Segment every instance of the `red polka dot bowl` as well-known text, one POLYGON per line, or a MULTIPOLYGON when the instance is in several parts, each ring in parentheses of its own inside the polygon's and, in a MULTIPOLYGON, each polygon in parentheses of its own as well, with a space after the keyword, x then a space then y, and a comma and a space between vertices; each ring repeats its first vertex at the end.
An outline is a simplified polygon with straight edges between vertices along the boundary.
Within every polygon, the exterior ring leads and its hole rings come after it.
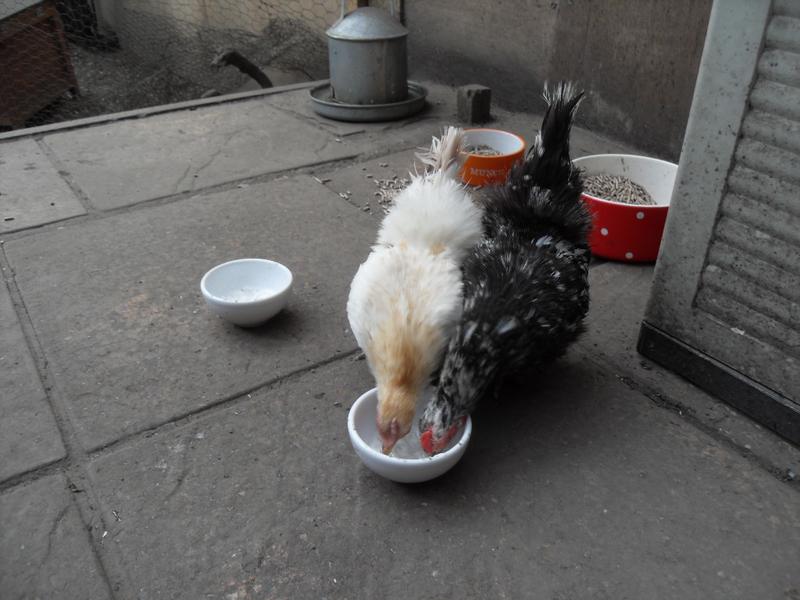
POLYGON ((653 262, 657 258, 677 171, 677 165, 666 161, 637 155, 605 154, 582 157, 574 160, 574 165, 583 171, 584 177, 603 174, 623 176, 642 186, 651 196, 656 205, 631 205, 583 193, 582 197, 589 207, 593 216, 593 228, 589 240, 592 253, 599 257, 628 262, 653 262))

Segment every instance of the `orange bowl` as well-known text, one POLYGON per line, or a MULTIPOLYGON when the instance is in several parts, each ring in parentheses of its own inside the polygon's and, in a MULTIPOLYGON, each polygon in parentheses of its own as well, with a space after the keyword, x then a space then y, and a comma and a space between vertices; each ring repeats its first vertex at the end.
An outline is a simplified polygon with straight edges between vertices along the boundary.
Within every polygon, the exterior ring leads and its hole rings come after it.
POLYGON ((523 157, 526 144, 523 138, 515 134, 502 130, 482 128, 465 130, 464 143, 464 148, 486 145, 501 153, 494 156, 486 156, 465 152, 466 156, 460 174, 462 181, 473 186, 481 186, 502 183, 507 179, 509 171, 514 164, 523 157))

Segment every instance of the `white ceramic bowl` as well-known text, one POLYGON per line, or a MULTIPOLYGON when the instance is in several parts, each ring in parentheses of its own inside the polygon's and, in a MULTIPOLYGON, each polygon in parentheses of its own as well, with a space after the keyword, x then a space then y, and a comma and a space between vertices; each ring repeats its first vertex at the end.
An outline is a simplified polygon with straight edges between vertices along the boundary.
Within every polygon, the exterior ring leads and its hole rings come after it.
MULTIPOLYGON (((402 483, 413 483, 431 480, 443 474, 454 466, 464 454, 472 432, 471 418, 467 418, 466 423, 454 444, 449 449, 432 457, 416 458, 400 458, 385 455, 381 452, 376 423, 377 399, 377 390, 373 388, 358 398, 349 411, 348 420, 348 431, 353 448, 364 464, 372 471, 388 479, 402 483)), ((419 413, 415 418, 416 423, 419 413)), ((413 431, 408 435, 414 435, 413 431)))
POLYGON ((282 264, 269 260, 248 258, 230 261, 214 267, 203 276, 200 287, 207 304, 212 311, 228 321, 243 327, 250 327, 264 323, 283 309, 287 303, 290 295, 293 278, 290 270, 282 264))

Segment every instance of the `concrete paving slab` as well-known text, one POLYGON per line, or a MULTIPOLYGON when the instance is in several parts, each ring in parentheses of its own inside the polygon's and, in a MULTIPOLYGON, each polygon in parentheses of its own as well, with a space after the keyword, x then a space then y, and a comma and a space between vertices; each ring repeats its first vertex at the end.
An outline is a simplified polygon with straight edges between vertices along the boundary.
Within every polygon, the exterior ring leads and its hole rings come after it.
POLYGON ((63 458, 65 453, 59 432, 15 312, 6 287, 0 280, 0 458, 0 481, 24 472, 63 458))
POLYGON ((86 213, 83 206, 34 139, 23 139, 16 141, 0 143, 0 234, 18 230, 64 219, 86 213))
POLYGON ((363 123, 339 121, 322 117, 313 111, 309 94, 310 88, 270 96, 266 100, 270 105, 288 112, 302 119, 313 123, 338 136, 347 136, 366 131, 367 124, 363 123))
POLYGON ((0 548, 0 588, 3 598, 35 599, 42 598, 74 598, 97 599, 110 598, 111 595, 89 543, 87 533, 68 491, 65 478, 60 475, 54 475, 10 490, 0 496, 0 548))
POLYGON ((263 598, 350 597, 357 565, 352 549, 353 486, 363 476, 346 437, 347 408, 359 394, 374 386, 364 362, 349 358, 255 394, 249 400, 165 434, 159 433, 94 461, 90 469, 94 488, 99 491, 103 512, 117 511, 121 519, 113 524, 108 537, 114 540, 131 571, 131 579, 141 586, 143 597, 224 598, 263 598))
POLYGON ((215 105, 49 135, 43 138, 96 208, 107 209, 236 180, 354 155, 359 152, 346 141, 336 142, 334 135, 293 118, 269 105, 263 98, 238 103, 215 105))
POLYGON ((349 331, 344 308, 352 276, 369 251, 375 232, 371 219, 307 176, 251 185, 122 214, 8 242, 5 247, 37 333, 49 361, 55 384, 70 410, 82 443, 89 449, 227 398, 290 372, 357 348, 349 331), (231 259, 252 256, 270 258, 286 264, 295 275, 294 295, 287 310, 259 329, 241 330, 208 313, 199 290, 199 281, 208 268, 231 259))
MULTIPOLYGON (((406 123, 402 126, 379 131, 370 131, 347 138, 342 138, 361 151, 357 162, 364 164, 378 158, 411 150, 430 147, 432 137, 441 135, 444 127, 452 121, 440 119, 420 119, 422 120, 406 123)), ((319 170, 323 170, 326 166, 322 165, 319 170)), ((336 165, 329 166, 335 169, 336 165)))
POLYGON ((414 598, 678 598, 693 599, 779 597, 800 587, 800 508, 795 491, 618 382, 612 375, 573 356, 542 374, 531 393, 509 391, 502 405, 476 415, 474 439, 463 461, 445 476, 428 484, 405 486, 383 480, 364 469, 350 448, 345 429, 346 408, 371 382, 363 361, 342 360, 266 391, 223 411, 137 441, 94 461, 91 473, 105 513, 121 515, 111 534, 147 597, 248 597, 345 598, 406 597, 412 588, 414 598))
MULTIPOLYGON (((268 97, 268 101, 280 105, 281 109, 294 115, 319 128, 334 131, 337 139, 359 153, 359 162, 369 161, 375 158, 421 147, 429 147, 432 136, 440 135, 444 127, 457 122, 455 114, 455 91, 447 86, 430 83, 425 83, 429 89, 428 106, 424 111, 407 119, 381 123, 372 123, 350 124, 330 120, 315 114, 308 105, 302 89, 299 93, 292 92, 268 97)), ((324 165, 318 170, 327 170, 324 165)))
POLYGON ((267 102, 302 119, 312 123, 339 136, 350 136, 364 132, 371 132, 390 131, 423 120, 453 120, 455 113, 455 91, 446 86, 430 82, 420 82, 428 91, 426 106, 421 112, 408 118, 395 121, 372 123, 363 123, 339 121, 321 116, 313 110, 309 94, 309 89, 299 90, 278 94, 267 97, 267 102))
MULTIPOLYGON (((416 148, 412 148, 373 159, 359 162, 333 171, 327 170, 322 170, 314 175, 337 193, 341 194, 353 205, 367 214, 372 215, 379 223, 385 214, 379 200, 379 183, 391 180, 396 177, 398 181, 409 178, 409 172, 414 169, 416 148)), ((389 184, 383 183, 384 188, 389 184)))
MULTIPOLYGON (((210 159, 202 186, 243 177, 237 168, 254 164, 263 143, 252 130, 270 110, 279 117, 264 127, 277 132, 289 120, 297 134, 283 150, 290 165, 307 155, 305 128, 358 156, 359 164, 312 168, 325 185, 306 177, 228 186, 232 190, 139 207, 6 240, 6 252, 47 359, 57 401, 63 400, 82 444, 93 452, 87 488, 112 526, 104 540, 109 577, 127 579, 141 597, 478 598, 800 598, 800 510, 796 483, 783 483, 777 466, 798 464, 782 442, 688 384, 640 359, 633 349, 652 268, 606 263, 592 268, 593 301, 588 332, 566 358, 520 388, 506 389, 501 405, 477 413, 473 443, 461 464, 438 482, 402 487, 374 476, 358 463, 344 431, 347 406, 373 383, 364 362, 342 355, 355 347, 343 313, 349 281, 372 243, 380 210, 367 215, 359 202, 374 189, 363 173, 385 164, 403 174, 414 150, 455 120, 455 94, 442 85, 433 111, 414 119, 342 133, 287 103, 252 111, 246 120, 230 116, 247 102, 218 106, 220 122, 193 130, 189 145, 176 143, 175 121, 191 123, 200 110, 163 114, 164 150, 157 129, 136 129, 134 120, 74 131, 75 135, 107 128, 107 149, 118 136, 119 147, 110 153, 127 184, 106 181, 98 164, 89 173, 123 201, 97 207, 115 208, 158 186, 138 157, 127 174, 125 148, 132 139, 164 164, 151 167, 162 182, 175 165, 210 159), (208 315, 196 286, 205 270, 226 259, 249 255, 273 257, 294 269, 298 288, 288 312, 260 330, 240 331, 208 315), (205 154, 198 141, 211 130, 215 146, 205 154), (336 195, 350 190, 350 206, 336 195)), ((1 548, 15 548, 30 536, 31 557, 0 554, 0 589, 14 592, 33 580, 33 597, 104 597, 108 595, 73 503, 63 504, 65 479, 59 474, 0 493, 1 548), (62 561, 64 545, 78 549, 62 561)), ((19 372, 0 373, 0 394, 31 383, 27 348, 0 286, 0 348, 23 349, 19 372)), ((497 111, 492 125, 520 132, 531 142, 540 118, 497 111)), ((576 128, 573 154, 625 151, 622 146, 576 128)), ((0 422, 0 456, 16 455, 5 443, 5 416, 0 422)), ((20 429, 37 431, 39 416, 32 423, 13 421, 20 429)), ((68 153, 68 133, 59 142, 68 153)))
POLYGON ((791 479, 790 473, 800 473, 800 448, 774 435, 766 434, 761 426, 721 401, 709 395, 680 377, 641 356, 636 349, 639 331, 652 283, 653 265, 636 265, 613 262, 608 262, 590 270, 591 302, 587 331, 578 344, 586 356, 607 367, 630 385, 648 394, 653 400, 694 421, 696 425, 718 435, 734 445, 744 454, 754 457, 779 477, 791 479))

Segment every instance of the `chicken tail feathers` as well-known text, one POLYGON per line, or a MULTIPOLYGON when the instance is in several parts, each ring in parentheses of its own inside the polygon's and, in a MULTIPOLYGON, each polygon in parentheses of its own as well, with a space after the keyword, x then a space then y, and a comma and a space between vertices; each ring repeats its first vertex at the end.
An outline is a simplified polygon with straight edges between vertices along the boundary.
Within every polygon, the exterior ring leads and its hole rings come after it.
POLYGON ((574 83, 562 81, 551 87, 546 84, 543 92, 546 108, 541 128, 527 156, 535 155, 537 162, 538 185, 551 188, 564 181, 572 169, 569 147, 569 139, 575 112, 584 95, 583 91, 577 91, 574 83))
POLYGON ((574 167, 570 158, 569 137, 575 112, 584 94, 569 82, 560 82, 553 86, 545 86, 544 97, 547 104, 540 131, 524 159, 512 168, 506 183, 493 189, 486 205, 489 230, 503 222, 510 222, 516 227, 548 225, 557 227, 565 237, 576 242, 584 242, 591 225, 591 217, 580 197, 583 189, 582 179, 579 170, 574 167))
POLYGON ((451 176, 463 160, 462 150, 464 142, 464 130, 450 125, 444 132, 441 138, 433 137, 430 149, 420 153, 416 153, 416 157, 426 166, 426 176, 439 179, 451 176))

